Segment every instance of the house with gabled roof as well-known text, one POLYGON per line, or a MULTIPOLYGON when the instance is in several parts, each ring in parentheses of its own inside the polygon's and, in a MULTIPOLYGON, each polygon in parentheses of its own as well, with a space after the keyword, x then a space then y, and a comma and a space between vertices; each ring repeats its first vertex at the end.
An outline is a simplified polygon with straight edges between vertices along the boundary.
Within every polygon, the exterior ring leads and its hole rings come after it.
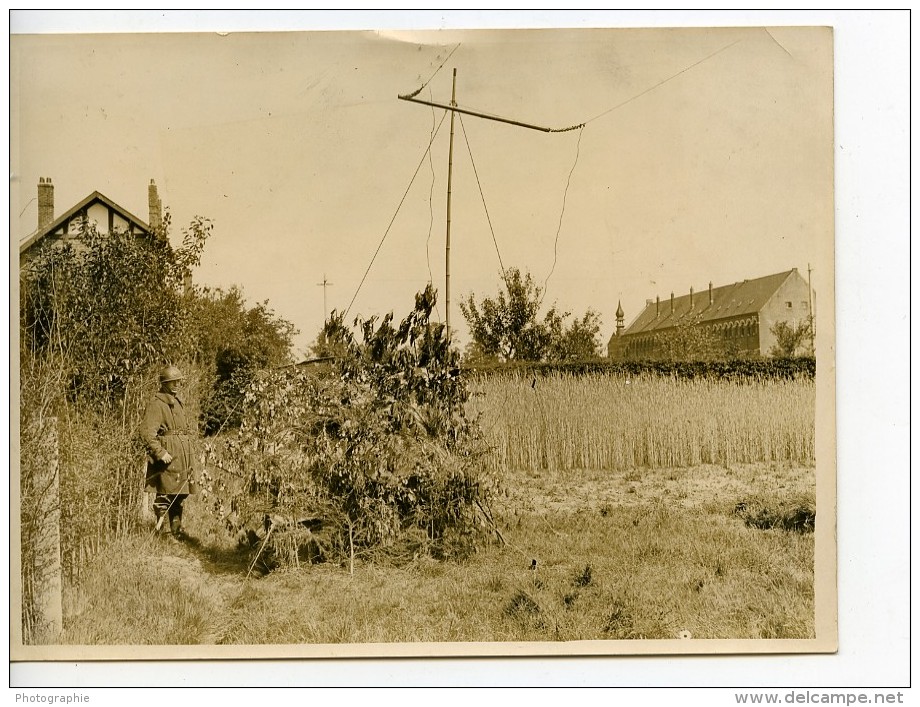
POLYGON ((618 360, 654 360, 664 358, 667 338, 681 327, 700 327, 724 350, 740 356, 766 356, 777 342, 771 330, 778 322, 784 321, 794 326, 813 317, 814 309, 813 293, 807 281, 794 269, 715 288, 710 282, 707 289, 695 293, 691 287, 688 294, 677 296, 672 292, 669 299, 663 301, 658 297, 646 300, 646 306, 628 326, 624 326, 624 313, 620 305, 616 311, 617 327, 608 344, 608 357, 618 360))
POLYGON ((126 232, 149 238, 160 225, 162 220, 162 205, 155 182, 152 178, 148 187, 149 220, 145 222, 120 205, 99 192, 95 191, 59 215, 55 216, 54 187, 51 178, 40 178, 38 185, 38 222, 36 230, 20 240, 19 247, 20 270, 24 268, 42 245, 75 238, 82 230, 84 223, 94 223, 100 233, 126 232))

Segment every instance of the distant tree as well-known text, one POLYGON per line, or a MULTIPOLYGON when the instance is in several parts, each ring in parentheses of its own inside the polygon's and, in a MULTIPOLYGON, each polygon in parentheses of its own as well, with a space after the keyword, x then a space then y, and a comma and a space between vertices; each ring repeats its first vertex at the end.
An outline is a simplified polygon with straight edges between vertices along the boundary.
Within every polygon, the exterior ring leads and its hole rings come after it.
POLYGON ((547 332, 537 320, 542 289, 534 283, 530 274, 522 275, 518 268, 510 268, 506 273, 505 282, 506 290, 500 290, 496 298, 485 298, 479 306, 472 293, 460 301, 460 308, 470 328, 471 336, 481 352, 487 356, 497 356, 504 360, 538 360, 542 358, 549 342, 547 332))
POLYGON ((591 358, 597 355, 600 319, 598 314, 589 309, 585 315, 567 327, 565 321, 572 313, 560 311, 554 303, 540 321, 539 316, 543 291, 533 280, 529 273, 523 274, 516 268, 508 268, 504 279, 505 289, 499 291, 495 298, 484 298, 479 305, 472 293, 460 301, 460 308, 469 326, 473 341, 469 352, 481 358, 493 357, 502 360, 566 360, 576 358, 591 358))
POLYGON ((600 314, 589 308, 581 319, 574 319, 567 328, 564 324, 564 317, 557 317, 550 324, 551 340, 547 359, 562 361, 586 361, 599 357, 599 347, 598 338, 601 326, 600 314))
MULTIPOLYGON (((309 347, 309 352, 314 358, 340 357, 345 354, 345 348, 339 339, 330 336, 328 332, 328 322, 324 326, 318 333, 314 341, 309 347)), ((337 321, 342 318, 339 312, 333 309, 329 322, 337 321)))
POLYGON ((726 357, 727 353, 725 347, 716 335, 709 327, 700 325, 699 317, 685 316, 675 326, 661 334, 660 342, 662 358, 668 361, 707 361, 726 357))
POLYGON ((776 337, 776 343, 771 348, 769 353, 773 357, 792 357, 802 353, 806 355, 813 354, 811 343, 812 331, 812 322, 810 317, 796 323, 791 323, 787 321, 779 321, 772 325, 769 331, 776 337))
POLYGON ((203 364, 213 364, 228 351, 236 351, 237 355, 257 366, 264 367, 281 365, 290 362, 292 341, 297 332, 295 326, 276 314, 267 299, 252 306, 247 305, 243 291, 237 286, 232 286, 228 289, 204 287, 195 287, 186 299, 187 325, 192 357, 203 364))
POLYGON ((472 339, 464 348, 463 361, 469 365, 480 366, 498 363, 500 360, 497 355, 491 355, 484 353, 479 343, 472 339))
POLYGON ((279 316, 271 309, 267 300, 251 306, 247 306, 242 290, 234 286, 226 290, 219 288, 196 288, 186 297, 187 321, 187 335, 192 357, 211 380, 201 402, 205 434, 212 434, 223 428, 237 426, 241 420, 242 402, 246 390, 259 371, 291 363, 291 350, 293 338, 297 332, 294 325, 279 316))

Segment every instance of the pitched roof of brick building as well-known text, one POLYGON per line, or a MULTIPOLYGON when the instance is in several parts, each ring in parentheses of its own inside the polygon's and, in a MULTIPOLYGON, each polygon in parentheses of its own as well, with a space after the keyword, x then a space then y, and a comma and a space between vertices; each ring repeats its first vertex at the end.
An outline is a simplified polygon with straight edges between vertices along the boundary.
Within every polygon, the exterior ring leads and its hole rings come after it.
POLYGON ((692 296, 688 294, 674 297, 673 301, 669 298, 647 304, 645 308, 623 332, 623 336, 670 328, 691 316, 703 323, 758 313, 791 274, 798 271, 794 269, 788 271, 718 287, 694 292, 692 296), (712 300, 710 304, 710 291, 712 300))

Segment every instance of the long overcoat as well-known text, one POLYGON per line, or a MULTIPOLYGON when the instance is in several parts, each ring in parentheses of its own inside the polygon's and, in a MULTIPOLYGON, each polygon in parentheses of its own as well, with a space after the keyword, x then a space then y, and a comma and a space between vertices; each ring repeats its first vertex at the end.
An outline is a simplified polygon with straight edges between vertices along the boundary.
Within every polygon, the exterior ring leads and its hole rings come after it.
POLYGON ((161 391, 148 404, 139 429, 140 436, 148 452, 146 471, 146 485, 148 489, 163 494, 188 494, 196 492, 193 474, 195 469, 194 448, 195 432, 179 398, 161 391), (162 460, 167 452, 173 457, 168 465, 162 460))

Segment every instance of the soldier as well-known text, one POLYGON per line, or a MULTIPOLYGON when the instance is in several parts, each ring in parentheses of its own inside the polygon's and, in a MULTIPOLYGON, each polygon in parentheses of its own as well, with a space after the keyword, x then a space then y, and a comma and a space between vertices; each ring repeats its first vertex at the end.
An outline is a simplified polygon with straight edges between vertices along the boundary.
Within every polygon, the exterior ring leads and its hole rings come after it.
POLYGON ((146 474, 146 485, 156 493, 153 508, 156 517, 158 530, 163 524, 164 519, 168 519, 168 527, 172 539, 177 541, 184 536, 182 529, 182 505, 189 494, 195 493, 193 443, 195 432, 178 395, 183 375, 176 366, 166 366, 159 372, 160 390, 148 405, 139 429, 139 433, 148 451, 146 474))

